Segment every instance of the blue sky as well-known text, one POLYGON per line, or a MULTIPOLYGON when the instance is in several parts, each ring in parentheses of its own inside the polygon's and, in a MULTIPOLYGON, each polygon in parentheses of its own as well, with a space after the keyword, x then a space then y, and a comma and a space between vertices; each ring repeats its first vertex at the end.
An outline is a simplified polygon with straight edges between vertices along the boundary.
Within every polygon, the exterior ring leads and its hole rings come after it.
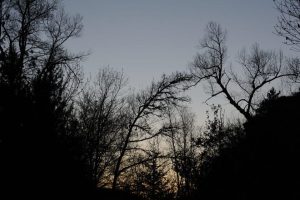
MULTIPOLYGON (((256 42, 264 49, 283 50, 287 55, 292 53, 287 46, 282 44, 283 39, 274 34, 274 26, 279 14, 275 9, 272 0, 83 0, 64 0, 64 6, 68 13, 73 14, 78 13, 83 16, 84 30, 81 38, 72 41, 67 45, 73 52, 90 50, 91 54, 83 64, 85 74, 93 74, 100 68, 108 65, 118 70, 122 70, 129 79, 130 85, 136 88, 146 87, 154 79, 158 79, 162 74, 185 70, 198 50, 197 46, 203 35, 206 24, 211 21, 215 21, 227 29, 228 35, 229 63, 235 63, 237 53, 240 49, 249 47, 256 42)), ((201 117, 208 108, 202 104, 206 97, 200 86, 190 92, 192 99, 191 109, 201 117)), ((230 106, 228 109, 230 114, 230 106)))

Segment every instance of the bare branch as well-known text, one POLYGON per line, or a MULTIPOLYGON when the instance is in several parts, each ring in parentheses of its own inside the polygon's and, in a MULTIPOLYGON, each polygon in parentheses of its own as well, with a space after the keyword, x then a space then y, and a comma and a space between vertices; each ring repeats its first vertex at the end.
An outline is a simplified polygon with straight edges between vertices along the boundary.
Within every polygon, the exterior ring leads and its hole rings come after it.
POLYGON ((272 51, 265 51, 260 49, 258 44, 254 44, 249 54, 244 50, 239 53, 239 65, 234 68, 232 66, 228 67, 225 65, 226 49, 225 43, 226 37, 226 33, 217 23, 209 23, 206 30, 206 34, 201 45, 204 50, 203 54, 197 54, 190 68, 190 73, 193 78, 191 80, 191 85, 194 86, 203 81, 208 83, 210 87, 209 96, 205 103, 209 100, 221 94, 223 94, 232 106, 234 106, 246 119, 250 119, 255 112, 256 108, 254 100, 262 89, 268 84, 285 77, 296 79, 298 76, 299 66, 297 60, 291 61, 289 66, 283 65, 283 60, 284 58, 282 52, 276 53, 272 51))

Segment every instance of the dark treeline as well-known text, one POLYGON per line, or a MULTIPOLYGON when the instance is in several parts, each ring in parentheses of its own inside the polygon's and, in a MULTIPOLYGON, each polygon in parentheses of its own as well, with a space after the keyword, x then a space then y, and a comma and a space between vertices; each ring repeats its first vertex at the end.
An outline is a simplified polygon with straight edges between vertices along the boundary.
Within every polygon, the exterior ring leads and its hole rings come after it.
MULTIPOLYGON (((88 81, 84 81, 81 69, 81 60, 87 56, 85 53, 74 54, 64 47, 66 41, 79 36, 83 27, 81 16, 68 16, 58 0, 1 0, 0 37, 0 186, 1 195, 10 197, 65 198, 81 197, 87 199, 145 199, 149 200, 194 199, 245 199, 270 198, 299 199, 299 169, 298 158, 300 151, 300 129, 298 124, 300 107, 300 93, 296 92, 299 81, 299 58, 287 58, 280 52, 262 50, 257 43, 249 51, 243 50, 238 56, 240 61, 234 66, 228 67, 227 59, 226 32, 221 26, 212 22, 207 25, 206 34, 201 43, 201 52, 196 55, 189 68, 183 73, 176 72, 170 75, 163 75, 144 89, 137 92, 132 91, 127 85, 127 80, 122 73, 107 67, 99 70, 97 75, 88 81), (240 119, 230 123, 225 121, 224 111, 220 105, 212 105, 204 125, 200 126, 195 121, 195 115, 187 108, 190 98, 183 93, 190 88, 202 83, 206 84, 209 95, 207 102, 219 95, 223 95, 228 103, 241 114, 240 119), (279 81, 285 83, 285 90, 280 90, 277 86, 279 81)), ((275 33, 286 38, 286 43, 296 49, 299 45, 298 37, 300 6, 298 1, 279 0, 274 2, 281 15, 275 33)))

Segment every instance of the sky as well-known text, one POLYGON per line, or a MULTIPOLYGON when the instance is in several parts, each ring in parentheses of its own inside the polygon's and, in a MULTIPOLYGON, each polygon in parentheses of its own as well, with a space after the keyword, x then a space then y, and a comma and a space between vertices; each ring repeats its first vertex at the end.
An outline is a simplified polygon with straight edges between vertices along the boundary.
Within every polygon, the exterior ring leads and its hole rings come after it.
MULTIPOLYGON (((129 78, 129 84, 133 87, 139 89, 148 86, 152 80, 158 80, 163 73, 169 74, 176 71, 184 71, 192 60, 196 53, 201 51, 199 47, 199 42, 203 36, 206 24, 211 21, 217 22, 227 30, 228 36, 227 42, 228 50, 228 63, 236 62, 236 56, 239 50, 251 47, 254 43, 258 43, 262 49, 271 50, 282 50, 287 54, 293 54, 288 47, 282 44, 283 39, 273 33, 279 12, 274 8, 273 0, 83 0, 64 0, 63 3, 66 10, 69 14, 80 14, 83 18, 84 29, 81 37, 68 43, 68 48, 74 52, 88 51, 92 54, 82 63, 86 76, 95 74, 99 68, 109 66, 119 71, 123 70, 125 75, 129 78)), ((197 114, 198 120, 203 121, 208 106, 202 104, 208 96, 204 93, 202 88, 199 86, 188 92, 192 99, 191 110, 197 114)), ((229 117, 236 115, 234 111, 220 96, 220 102, 226 110, 229 117)))

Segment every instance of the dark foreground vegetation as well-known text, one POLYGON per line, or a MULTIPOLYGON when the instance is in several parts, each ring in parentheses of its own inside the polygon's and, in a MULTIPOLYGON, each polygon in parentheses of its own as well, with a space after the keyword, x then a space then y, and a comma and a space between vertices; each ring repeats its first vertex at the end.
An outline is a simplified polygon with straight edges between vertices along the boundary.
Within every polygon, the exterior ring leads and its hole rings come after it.
MULTIPOLYGON (((177 72, 170 75, 162 75, 160 79, 151 83, 147 88, 138 92, 133 92, 126 87, 127 80, 122 73, 109 68, 101 69, 93 81, 85 82, 81 74, 80 61, 87 55, 70 53, 64 46, 65 42, 80 35, 82 29, 81 16, 69 17, 56 0, 3 0, 0 5, 1 9, 0 27, 0 195, 14 200, 17 196, 43 199, 47 198, 120 199, 135 199, 160 200, 183 199, 271 199, 276 197, 283 199, 300 199, 299 184, 300 128, 299 124, 300 102, 300 92, 296 91, 299 86, 300 62, 299 58, 288 58, 279 52, 261 50, 257 44, 252 47, 249 52, 241 52, 236 68, 228 68, 226 61, 226 31, 219 25, 213 22, 207 24, 206 35, 201 44, 202 52, 196 55, 189 69, 182 73, 177 72), (186 108, 190 98, 185 95, 184 91, 204 82, 208 85, 209 100, 221 94, 241 115, 241 119, 230 123, 225 123, 223 109, 219 106, 212 105, 205 124, 200 128, 195 123, 194 114, 186 108), (285 83, 286 90, 275 89, 279 80, 285 83)), ((278 35, 285 37, 287 44, 297 49, 299 45, 300 1, 277 0, 274 4, 281 14, 276 30, 278 35)))
POLYGON ((198 197, 206 199, 219 199, 223 198, 227 199, 270 199, 274 198, 289 199, 298 199, 300 195, 298 188, 299 182, 298 182, 300 175, 299 170, 300 136, 299 138, 300 128, 298 125, 300 108, 299 104, 300 100, 299 92, 289 97, 279 97, 274 93, 270 93, 269 98, 261 103, 256 115, 250 120, 244 124, 245 128, 244 136, 219 151, 219 155, 213 158, 209 158, 203 166, 204 170, 199 181, 198 197))

